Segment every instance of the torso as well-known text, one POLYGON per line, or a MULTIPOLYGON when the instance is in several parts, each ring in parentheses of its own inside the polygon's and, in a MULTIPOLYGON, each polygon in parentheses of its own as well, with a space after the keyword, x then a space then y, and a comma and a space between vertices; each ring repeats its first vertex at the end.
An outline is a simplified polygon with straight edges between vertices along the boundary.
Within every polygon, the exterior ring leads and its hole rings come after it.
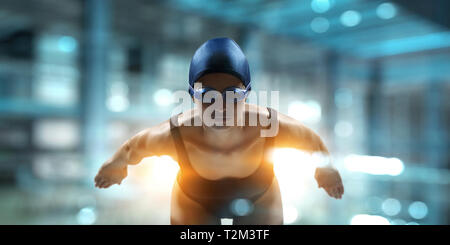
MULTIPOLYGON (((265 162, 263 158, 267 156, 264 151, 266 138, 260 136, 260 126, 246 126, 238 128, 226 129, 228 133, 205 133, 205 129, 200 126, 193 127, 181 126, 180 131, 191 166, 199 176, 207 180, 218 181, 227 178, 236 178, 236 180, 252 176, 253 186, 258 185, 266 185, 266 190, 253 200, 254 212, 247 217, 241 217, 233 222, 240 224, 278 224, 282 223, 281 195, 276 177, 269 178, 261 176, 261 168, 265 162), (257 178, 259 184, 254 183, 255 177, 257 178)), ((211 213, 217 206, 208 202, 204 203, 197 198, 192 198, 186 191, 190 192, 196 189, 195 185, 190 185, 189 181, 195 181, 191 179, 186 183, 190 188, 184 190, 178 181, 175 182, 172 194, 171 219, 171 224, 220 224, 215 212, 211 213)), ((258 113, 255 106, 251 106, 245 113, 258 113)), ((233 190, 247 187, 238 185, 233 187, 233 190)), ((265 111, 260 112, 269 118, 269 112, 265 111)), ((183 120, 179 119, 178 125, 183 125, 183 120)), ((225 189, 220 189, 215 194, 221 193, 225 189)), ((226 188, 225 193, 229 193, 230 188, 226 188)), ((221 205, 227 205, 227 200, 221 205)), ((210 185, 215 185, 211 181, 210 185)))
MULTIPOLYGON (((180 130, 192 168, 202 177, 211 180, 216 180, 228 177, 243 178, 252 174, 259 166, 263 159, 263 151, 266 138, 260 137, 260 127, 254 126, 246 126, 239 128, 224 129, 226 133, 205 132, 205 129, 201 126, 181 126, 180 130)), ((263 110, 267 117, 269 112, 263 110)), ((252 114, 254 108, 250 108, 252 114)))
MULTIPOLYGON (((199 176, 209 180, 218 180, 229 177, 242 178, 253 175, 261 164, 264 153, 263 148, 266 138, 260 136, 261 127, 245 127, 233 131, 228 135, 205 137, 202 126, 183 127, 184 122, 180 115, 178 123, 181 135, 192 167, 199 176)), ((170 128, 169 120, 143 131, 132 139, 129 148, 134 149, 126 153, 129 162, 136 164, 145 156, 154 155, 170 155, 176 161, 180 163, 170 128)), ((317 135, 294 119, 277 112, 277 116, 279 124, 279 130, 275 140, 275 147, 281 148, 286 147, 301 149, 308 151, 320 151, 328 154, 327 150, 317 135)), ((177 181, 175 181, 172 193, 171 216, 174 220, 182 224, 204 223, 201 217, 207 216, 203 206, 195 200, 190 198, 182 191, 177 181)), ((260 207, 265 210, 270 209, 270 212, 266 212, 268 224, 278 223, 282 216, 281 194, 276 178, 273 178, 273 182, 266 192, 255 202, 256 207, 260 207)), ((246 115, 253 113, 261 113, 268 117, 269 113, 265 108, 247 104, 246 109, 246 115)), ((265 215, 257 215, 262 218, 265 215)), ((255 222, 263 224, 267 222, 255 222)))

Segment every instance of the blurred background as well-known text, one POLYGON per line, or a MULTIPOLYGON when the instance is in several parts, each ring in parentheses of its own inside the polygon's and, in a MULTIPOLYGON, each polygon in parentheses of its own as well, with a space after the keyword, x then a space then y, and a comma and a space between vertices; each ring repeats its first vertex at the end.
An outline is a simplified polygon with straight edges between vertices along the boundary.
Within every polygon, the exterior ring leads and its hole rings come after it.
POLYGON ((449 1, 391 0, 170 0, 164 1, 122 0, 0 0, 0 224, 169 224, 170 193, 178 167, 169 156, 145 158, 140 164, 129 167, 129 177, 120 185, 105 189, 94 189, 93 178, 101 164, 111 156, 124 141, 138 132, 166 120, 175 106, 171 98, 172 92, 187 89, 189 61, 196 49, 207 39, 226 36, 234 39, 248 56, 255 90, 280 90, 279 110, 301 121, 319 134, 333 155, 334 164, 342 174, 345 192, 342 200, 332 199, 314 183, 312 157, 294 149, 278 149, 274 155, 276 173, 280 181, 284 210, 285 224, 383 224, 406 225, 449 224, 449 190, 450 60, 449 1))

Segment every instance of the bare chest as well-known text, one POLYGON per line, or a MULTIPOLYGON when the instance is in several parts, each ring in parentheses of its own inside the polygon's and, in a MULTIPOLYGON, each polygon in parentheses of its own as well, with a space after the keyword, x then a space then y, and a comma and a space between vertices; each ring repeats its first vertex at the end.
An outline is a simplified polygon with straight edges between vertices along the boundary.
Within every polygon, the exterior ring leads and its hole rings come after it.
MULTIPOLYGON (((249 176, 258 168, 262 161, 264 148, 265 138, 257 138, 255 139, 238 142, 237 147, 231 147, 227 144, 224 143, 222 148, 219 144, 214 144, 214 146, 210 147, 203 143, 198 144, 191 142, 185 142, 185 145, 189 160, 193 169, 201 176, 207 179, 215 180, 227 177, 232 177, 241 178, 249 176)), ((228 139, 218 139, 218 142, 225 141, 228 139)))

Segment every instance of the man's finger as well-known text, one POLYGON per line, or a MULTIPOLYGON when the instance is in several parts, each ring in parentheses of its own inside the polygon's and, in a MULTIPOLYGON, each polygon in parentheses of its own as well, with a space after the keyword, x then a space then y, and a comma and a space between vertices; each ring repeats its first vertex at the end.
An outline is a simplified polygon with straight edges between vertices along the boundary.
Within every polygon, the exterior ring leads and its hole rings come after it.
POLYGON ((339 196, 336 190, 333 191, 334 195, 334 198, 337 199, 339 198, 339 196))
POLYGON ((105 180, 103 183, 103 188, 106 188, 110 186, 111 185, 111 181, 109 180, 105 180))
POLYGON ((104 188, 104 186, 107 182, 108 181, 104 179, 103 178, 99 184, 99 185, 100 188, 104 188))
POLYGON ((95 180, 95 181, 97 184, 97 185, 101 182, 103 178, 99 176, 97 176, 95 180))
POLYGON ((341 199, 342 197, 342 193, 339 186, 337 191, 338 193, 338 198, 341 199))
POLYGON ((337 187, 333 187, 334 198, 335 197, 337 200, 339 197, 339 192, 337 187))
POLYGON ((102 178, 98 178, 96 181, 96 186, 99 187, 100 187, 101 182, 103 181, 102 178))
POLYGON ((337 189, 338 195, 340 200, 342 197, 342 190, 340 186, 338 186, 337 189))
POLYGON ((102 188, 102 183, 104 182, 100 180, 97 185, 98 188, 102 188))
POLYGON ((340 197, 340 193, 339 186, 335 186, 337 187, 334 187, 334 190, 337 197, 338 199, 340 197))
POLYGON ((328 188, 329 191, 328 192, 330 196, 335 198, 336 196, 333 189, 332 188, 328 188))
POLYGON ((110 187, 113 183, 111 182, 107 182, 104 184, 104 188, 106 188, 110 187))

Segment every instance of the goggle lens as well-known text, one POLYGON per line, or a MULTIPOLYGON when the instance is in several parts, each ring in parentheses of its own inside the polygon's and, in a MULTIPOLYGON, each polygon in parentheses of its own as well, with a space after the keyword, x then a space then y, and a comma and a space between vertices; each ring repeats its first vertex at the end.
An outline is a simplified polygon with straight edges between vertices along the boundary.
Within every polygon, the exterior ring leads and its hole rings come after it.
MULTIPOLYGON (((248 91, 249 93, 248 87, 251 85, 248 85, 246 89, 243 89, 235 86, 227 88, 222 92, 222 97, 225 102, 228 94, 234 95, 234 100, 235 104, 236 102, 244 100, 246 98, 248 91)), ((190 86, 190 90, 194 91, 193 92, 193 97, 197 99, 202 101, 203 98, 207 92, 214 91, 218 91, 214 89, 209 87, 204 87, 196 89, 192 88, 192 86, 190 86)), ((211 103, 215 103, 213 98, 211 103)))

